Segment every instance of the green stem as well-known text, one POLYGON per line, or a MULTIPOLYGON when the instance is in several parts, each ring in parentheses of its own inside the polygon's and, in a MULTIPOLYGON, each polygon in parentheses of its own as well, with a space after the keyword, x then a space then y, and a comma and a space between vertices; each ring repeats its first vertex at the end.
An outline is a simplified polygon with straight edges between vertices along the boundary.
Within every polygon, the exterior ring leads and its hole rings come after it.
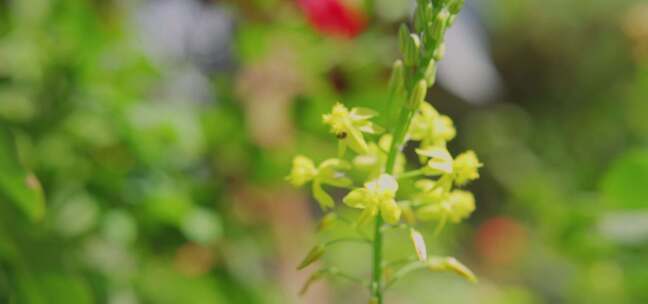
MULTIPOLYGON (((382 255, 383 231, 382 232, 383 220, 379 212, 376 217, 375 222, 373 248, 373 269, 371 287, 372 300, 376 300, 376 304, 383 304, 383 292, 382 255)), ((405 107, 401 112, 396 127, 388 155, 385 170, 387 174, 393 174, 395 167, 395 161, 409 126, 413 112, 405 107)))
POLYGON ((405 179, 417 177, 424 174, 424 173, 423 169, 416 169, 418 170, 414 170, 401 174, 396 178, 400 180, 402 179, 405 179))
POLYGON ((377 300, 377 304, 383 304, 382 283, 382 241, 383 237, 381 228, 383 224, 382 216, 378 214, 375 220, 375 226, 373 248, 373 270, 372 281, 370 286, 373 299, 377 300))
POLYGON ((429 266, 425 263, 418 261, 414 261, 404 266, 396 272, 391 280, 386 284, 385 289, 391 287, 394 283, 407 274, 414 271, 428 267, 429 266))

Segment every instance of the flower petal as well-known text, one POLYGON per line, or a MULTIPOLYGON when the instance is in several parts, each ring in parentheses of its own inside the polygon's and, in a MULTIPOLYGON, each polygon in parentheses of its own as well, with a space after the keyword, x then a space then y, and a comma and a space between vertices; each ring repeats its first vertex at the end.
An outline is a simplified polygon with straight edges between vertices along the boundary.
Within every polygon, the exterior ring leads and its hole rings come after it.
POLYGON ((317 200, 323 210, 326 210, 334 207, 335 203, 333 199, 328 193, 323 190, 321 186, 321 182, 319 180, 315 180, 312 184, 312 190, 314 198, 317 200))
POLYGON ((400 218, 402 212, 400 208, 393 199, 385 200, 385 201, 381 202, 380 206, 381 211, 381 215, 386 222, 390 224, 395 224, 399 222, 400 218))
POLYGON ((378 112, 368 108, 358 107, 354 107, 351 111, 351 119, 355 121, 360 120, 365 120, 369 119, 378 115, 378 112))
POLYGON ((365 186, 368 190, 373 192, 382 193, 387 192, 395 194, 398 189, 398 184, 395 178, 388 174, 381 174, 379 178, 375 180, 368 182, 365 186))
POLYGON ((366 208, 367 204, 369 200, 369 191, 364 188, 357 188, 348 193, 344 198, 343 202, 350 207, 355 208, 366 208))

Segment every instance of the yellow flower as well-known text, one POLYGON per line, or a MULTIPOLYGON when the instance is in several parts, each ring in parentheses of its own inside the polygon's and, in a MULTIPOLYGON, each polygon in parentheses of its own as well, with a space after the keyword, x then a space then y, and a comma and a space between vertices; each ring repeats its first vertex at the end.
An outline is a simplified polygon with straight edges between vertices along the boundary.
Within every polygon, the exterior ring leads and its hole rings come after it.
POLYGON ((294 186, 298 187, 312 181, 312 190, 314 198, 318 201, 323 210, 334 207, 334 200, 322 187, 323 184, 340 187, 347 187, 351 185, 352 181, 342 173, 342 170, 346 170, 350 169, 350 165, 345 161, 338 159, 330 159, 326 160, 316 167, 313 161, 304 156, 300 155, 293 158, 293 165, 290 174, 287 178, 294 186))
POLYGON ((457 223, 466 218, 475 210, 475 200, 473 194, 466 191, 456 190, 451 192, 438 203, 429 204, 417 210, 417 216, 422 220, 443 220, 447 219, 453 223, 457 223))
POLYGON ((334 134, 354 151, 360 154, 364 154, 368 153, 368 146, 364 138, 362 133, 377 134, 383 130, 369 120, 369 119, 377 115, 375 111, 364 108, 352 108, 350 112, 344 105, 338 103, 334 105, 331 113, 323 115, 323 121, 331 127, 330 131, 334 134))
POLYGON ((409 131, 409 136, 414 140, 422 141, 421 147, 443 144, 453 139, 456 135, 456 130, 451 119, 447 116, 439 114, 429 103, 423 102, 420 106, 418 111, 413 116, 409 131))
POLYGON ((453 173, 453 159, 451 155, 445 147, 445 146, 438 145, 436 146, 431 146, 421 149, 416 149, 416 153, 425 158, 429 158, 426 165, 423 169, 423 173, 426 175, 434 175, 449 174, 453 173))
POLYGON ((384 220, 388 223, 393 224, 397 223, 400 219, 401 214, 401 210, 395 201, 395 196, 398 189, 398 184, 396 180, 393 176, 387 174, 383 174, 377 179, 366 183, 364 187, 352 190, 343 200, 344 203, 353 208, 364 209, 359 221, 361 223, 376 216, 379 210, 384 220))
POLYGON ((421 204, 427 205, 432 204, 436 204, 442 201, 447 195, 447 187, 442 186, 443 180, 435 181, 428 179, 419 180, 415 183, 415 187, 421 191, 414 199, 416 203, 421 204))
POLYGON ((483 165, 478 159, 474 151, 470 150, 457 156, 453 164, 453 168, 455 175, 455 180, 458 185, 462 185, 468 182, 479 178, 479 174, 478 169, 483 165))
POLYGON ((287 178, 294 186, 298 187, 303 185, 312 180, 317 174, 317 170, 312 160, 302 155, 297 155, 293 160, 291 172, 287 178))

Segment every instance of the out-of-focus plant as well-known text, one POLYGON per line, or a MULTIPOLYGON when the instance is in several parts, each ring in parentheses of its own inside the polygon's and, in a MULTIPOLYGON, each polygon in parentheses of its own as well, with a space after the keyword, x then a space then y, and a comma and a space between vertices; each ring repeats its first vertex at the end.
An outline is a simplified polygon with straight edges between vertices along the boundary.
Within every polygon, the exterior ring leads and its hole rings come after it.
POLYGON ((321 227, 326 228, 336 223, 346 222, 358 231, 358 237, 334 239, 315 246, 297 268, 305 268, 321 258, 330 246, 345 242, 357 242, 370 243, 373 249, 371 282, 366 282, 335 267, 327 267, 314 272, 304 287, 304 291, 316 280, 329 276, 344 278, 368 286, 371 294, 370 303, 383 303, 383 292, 399 279, 412 271, 425 268, 432 271, 452 271, 471 281, 477 280, 469 269, 452 257, 429 256, 423 236, 415 227, 418 221, 437 221, 436 234, 449 222, 458 223, 470 215, 475 209, 475 196, 459 187, 479 177, 478 169, 482 165, 474 152, 468 151, 453 157, 445 145, 456 136, 456 132, 451 119, 441 114, 425 101, 427 89, 435 83, 437 61, 442 59, 444 51, 444 33, 453 23, 463 4, 462 0, 420 0, 415 11, 412 28, 403 23, 398 34, 403 59, 394 63, 389 86, 389 99, 384 116, 388 129, 384 130, 371 120, 379 114, 371 109, 356 107, 350 109, 339 103, 334 106, 331 112, 323 116, 323 121, 338 140, 338 154, 317 164, 303 154, 294 158, 292 170, 287 178, 294 186, 302 186, 310 182, 313 195, 322 209, 329 212, 324 218, 321 227), (408 229, 414 250, 412 257, 396 261, 383 261, 383 233, 391 228, 408 229), (345 206, 362 210, 355 221, 341 220, 335 211, 335 200, 323 187, 328 186, 351 190, 342 199, 345 206), (410 170, 402 151, 409 141, 420 142, 416 150, 421 165, 410 170), (399 190, 399 186, 413 182, 415 190, 408 194, 399 190), (366 237, 362 230, 373 221, 373 238, 366 237))

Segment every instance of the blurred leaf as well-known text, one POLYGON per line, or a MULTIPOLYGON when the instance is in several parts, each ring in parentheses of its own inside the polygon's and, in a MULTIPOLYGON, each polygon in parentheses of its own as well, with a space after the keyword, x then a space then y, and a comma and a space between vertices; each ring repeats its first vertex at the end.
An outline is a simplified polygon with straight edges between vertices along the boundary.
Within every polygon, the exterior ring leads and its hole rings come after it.
POLYGON ((73 303, 77 304, 94 303, 90 290, 85 282, 79 277, 69 275, 54 273, 48 273, 38 276, 43 290, 43 294, 47 295, 47 303, 73 303))
POLYGON ((0 126, 0 194, 5 197, 14 204, 26 214, 30 220, 35 221, 41 220, 45 213, 45 204, 42 189, 39 181, 34 175, 21 166, 17 153, 16 146, 13 137, 6 128, 0 126))
POLYGON ((145 301, 142 303, 174 304, 181 303, 206 304, 221 304, 230 303, 223 296, 219 287, 223 285, 212 277, 205 276, 197 277, 188 277, 181 274, 170 268, 168 262, 159 261, 151 263, 145 267, 140 285, 145 301))
POLYGON ((299 270, 303 269, 308 266, 320 259, 324 254, 325 252, 325 247, 322 245, 318 244, 309 251, 309 252, 297 268, 299 270))
POLYGON ((648 201, 648 171, 648 151, 645 150, 641 151, 636 151, 627 153, 616 160, 603 179, 603 190, 605 194, 615 205, 614 207, 635 209, 646 208, 648 201))
POLYGON ((300 290, 299 294, 301 295, 305 294, 314 283, 320 280, 324 277, 325 274, 327 274, 325 270, 320 270, 311 274, 300 290))
POLYGON ((222 233, 222 221, 217 215, 208 209, 200 208, 195 208, 189 212, 181 224, 181 228, 186 237, 191 240, 202 244, 206 244, 221 237, 222 233))

